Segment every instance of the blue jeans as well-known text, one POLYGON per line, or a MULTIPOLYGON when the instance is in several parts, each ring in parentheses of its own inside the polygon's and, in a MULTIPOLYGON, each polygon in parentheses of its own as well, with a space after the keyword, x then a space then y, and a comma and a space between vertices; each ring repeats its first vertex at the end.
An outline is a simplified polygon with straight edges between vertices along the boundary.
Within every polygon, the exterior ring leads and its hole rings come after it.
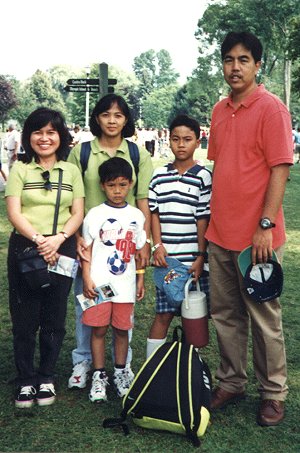
MULTIPOLYGON (((82 314, 83 312, 80 304, 77 299, 76 295, 82 294, 83 290, 83 282, 82 277, 81 270, 79 270, 74 282, 75 308, 75 317, 76 315, 75 324, 75 331, 77 347, 72 352, 72 358, 73 366, 81 362, 86 360, 92 362, 91 350, 90 346, 91 332, 92 327, 82 324, 82 314)), ((132 350, 129 344, 128 350, 127 359, 127 363, 131 364, 132 358, 132 350)), ((129 339, 129 343, 131 342, 132 338, 132 328, 128 332, 129 339)), ((114 338, 113 336, 112 353, 112 358, 114 363, 114 338)))

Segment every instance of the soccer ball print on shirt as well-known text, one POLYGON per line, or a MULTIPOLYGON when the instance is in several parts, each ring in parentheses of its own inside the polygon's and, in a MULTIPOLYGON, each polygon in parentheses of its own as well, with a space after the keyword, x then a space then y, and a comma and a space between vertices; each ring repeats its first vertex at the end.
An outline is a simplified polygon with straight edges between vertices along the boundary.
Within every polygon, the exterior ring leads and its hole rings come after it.
POLYGON ((108 218, 101 227, 99 233, 100 239, 105 246, 111 246, 115 245, 116 249, 109 256, 107 260, 107 265, 110 272, 115 275, 120 275, 125 272, 127 265, 130 261, 132 256, 134 256, 136 249, 136 245, 133 240, 136 229, 136 222, 131 222, 128 229, 125 234, 119 222, 116 219, 108 218))

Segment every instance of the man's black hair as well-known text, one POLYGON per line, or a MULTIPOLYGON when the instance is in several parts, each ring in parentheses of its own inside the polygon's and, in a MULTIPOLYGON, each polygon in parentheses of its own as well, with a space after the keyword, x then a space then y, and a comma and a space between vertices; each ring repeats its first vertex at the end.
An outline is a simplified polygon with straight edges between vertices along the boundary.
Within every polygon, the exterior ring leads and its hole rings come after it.
POLYGON ((235 46, 239 44, 243 45, 248 51, 250 51, 254 59, 255 63, 261 61, 263 49, 261 41, 253 34, 248 32, 229 32, 226 36, 221 46, 221 56, 223 61, 227 53, 235 46))
POLYGON ((171 134, 174 128, 181 126, 185 126, 189 128, 194 131, 197 139, 200 137, 200 128, 199 124, 197 120, 185 114, 180 114, 174 118, 169 127, 170 133, 171 134))
POLYGON ((98 169, 98 173, 102 184, 106 182, 115 180, 116 178, 121 177, 128 179, 131 183, 133 172, 132 167, 128 161, 122 158, 118 157, 114 157, 109 159, 100 165, 98 169))

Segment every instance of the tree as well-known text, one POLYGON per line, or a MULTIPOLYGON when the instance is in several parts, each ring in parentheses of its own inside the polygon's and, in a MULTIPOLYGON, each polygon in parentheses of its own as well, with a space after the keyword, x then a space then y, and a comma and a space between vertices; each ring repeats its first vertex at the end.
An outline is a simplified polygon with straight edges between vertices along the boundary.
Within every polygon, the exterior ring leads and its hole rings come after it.
POLYGON ((136 76, 140 83, 140 97, 142 98, 151 93, 155 86, 156 78, 156 66, 155 57, 156 59, 155 50, 151 49, 147 51, 134 58, 133 70, 136 76))
POLYGON ((0 76, 0 119, 1 123, 3 123, 7 117, 8 113, 11 109, 17 105, 17 100, 11 84, 6 78, 5 76, 1 75, 0 76))
POLYGON ((140 83, 140 97, 143 98, 157 88, 166 87, 177 82, 179 75, 172 67, 172 60, 168 51, 163 49, 156 53, 153 49, 151 49, 134 58, 133 70, 140 83))
POLYGON ((169 117, 178 87, 176 84, 170 85, 172 86, 158 88, 154 90, 147 96, 143 102, 142 107, 142 113, 144 124, 148 127, 153 127, 157 128, 168 127, 169 121, 169 117))
POLYGON ((51 108, 58 110, 64 114, 66 113, 65 106, 61 95, 58 91, 53 88, 50 77, 49 75, 39 70, 37 70, 34 75, 33 75, 29 84, 29 90, 33 97, 36 103, 37 107, 43 106, 51 108))

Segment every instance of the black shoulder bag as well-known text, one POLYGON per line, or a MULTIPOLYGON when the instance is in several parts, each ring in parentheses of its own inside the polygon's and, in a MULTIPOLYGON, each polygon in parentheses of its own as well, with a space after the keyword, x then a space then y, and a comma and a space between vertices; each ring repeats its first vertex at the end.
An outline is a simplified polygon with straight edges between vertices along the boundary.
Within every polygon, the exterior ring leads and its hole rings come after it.
MULTIPOLYGON (((50 274, 48 270, 48 263, 44 259, 42 255, 40 255, 35 245, 28 247, 17 255, 17 263, 19 271, 22 273, 27 283, 32 290, 44 289, 50 287, 51 283, 50 274)), ((62 184, 63 170, 59 168, 59 177, 57 194, 55 208, 54 219, 53 224, 52 235, 56 235, 61 192, 62 184)))

